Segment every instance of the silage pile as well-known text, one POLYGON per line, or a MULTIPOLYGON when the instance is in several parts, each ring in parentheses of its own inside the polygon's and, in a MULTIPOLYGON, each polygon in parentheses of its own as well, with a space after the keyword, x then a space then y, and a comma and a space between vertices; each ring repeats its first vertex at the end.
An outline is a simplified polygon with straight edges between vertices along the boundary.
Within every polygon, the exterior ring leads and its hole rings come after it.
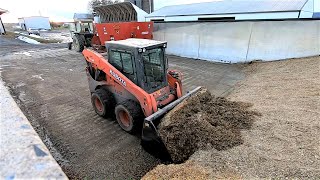
POLYGON ((218 150, 223 150, 242 144, 243 142, 240 131, 243 129, 248 129, 252 126, 255 116, 260 115, 256 112, 249 110, 250 104, 239 102, 230 101, 224 98, 212 96, 208 90, 203 88, 193 96, 176 107, 164 117, 158 127, 160 135, 172 159, 176 163, 181 163, 188 159, 193 153, 199 149, 214 148, 218 150))

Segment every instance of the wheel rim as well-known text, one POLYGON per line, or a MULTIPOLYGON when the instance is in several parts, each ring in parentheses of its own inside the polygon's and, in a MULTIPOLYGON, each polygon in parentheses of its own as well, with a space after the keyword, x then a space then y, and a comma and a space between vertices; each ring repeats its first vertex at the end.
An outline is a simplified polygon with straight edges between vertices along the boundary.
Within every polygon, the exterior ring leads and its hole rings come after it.
POLYGON ((100 112, 104 111, 103 110, 103 106, 101 101, 97 98, 95 98, 94 102, 96 109, 100 112))
POLYGON ((119 112, 119 117, 121 122, 126 128, 130 126, 130 117, 128 113, 126 111, 122 110, 119 112))

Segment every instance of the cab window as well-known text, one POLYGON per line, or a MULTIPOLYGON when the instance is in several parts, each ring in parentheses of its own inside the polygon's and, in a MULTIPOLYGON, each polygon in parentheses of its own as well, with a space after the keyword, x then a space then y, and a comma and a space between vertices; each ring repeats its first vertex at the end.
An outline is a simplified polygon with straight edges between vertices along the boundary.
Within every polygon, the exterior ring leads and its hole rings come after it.
POLYGON ((111 64, 117 68, 118 70, 122 71, 122 65, 120 52, 115 51, 111 51, 110 54, 110 56, 111 64))
POLYGON ((119 51, 113 50, 111 50, 110 53, 110 63, 114 66, 120 71, 129 74, 133 74, 133 72, 132 55, 130 53, 126 52, 119 51))
POLYGON ((129 74, 133 74, 132 59, 131 54, 125 53, 121 53, 121 55, 123 66, 123 70, 124 72, 129 74))

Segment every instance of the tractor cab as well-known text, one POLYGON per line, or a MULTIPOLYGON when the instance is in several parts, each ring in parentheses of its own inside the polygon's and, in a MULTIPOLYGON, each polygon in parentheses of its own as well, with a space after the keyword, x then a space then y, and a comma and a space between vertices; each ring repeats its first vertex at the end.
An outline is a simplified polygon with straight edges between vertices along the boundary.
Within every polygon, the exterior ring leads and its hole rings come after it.
POLYGON ((92 14, 81 14, 75 13, 74 16, 74 22, 69 24, 69 28, 72 39, 72 48, 81 53, 85 46, 86 47, 90 47, 91 45, 91 39, 93 38, 94 34, 94 30, 93 21, 94 19, 92 14))
POLYGON ((75 21, 75 22, 70 24, 70 32, 72 36, 76 33, 87 34, 93 34, 94 31, 93 26, 93 22, 91 21, 75 21))
POLYGON ((158 41, 146 39, 139 39, 131 38, 124 40, 116 41, 112 41, 106 42, 106 48, 108 52, 108 59, 109 63, 113 65, 117 69, 133 82, 147 92, 150 93, 154 92, 168 85, 167 78, 167 70, 168 66, 167 59, 165 55, 165 50, 167 43, 165 42, 158 41))

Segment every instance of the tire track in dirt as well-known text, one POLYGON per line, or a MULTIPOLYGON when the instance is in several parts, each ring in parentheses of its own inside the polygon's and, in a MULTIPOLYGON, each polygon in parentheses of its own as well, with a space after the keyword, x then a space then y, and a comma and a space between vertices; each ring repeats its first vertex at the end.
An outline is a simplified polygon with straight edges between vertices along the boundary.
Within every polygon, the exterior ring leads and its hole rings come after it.
POLYGON ((11 85, 12 91, 17 94, 25 93, 20 100, 33 117, 29 116, 33 120, 38 121, 40 125, 44 127, 48 134, 52 143, 62 155, 69 163, 63 167, 67 174, 72 178, 73 174, 79 177, 120 179, 131 178, 139 178, 144 175, 147 171, 160 162, 142 150, 139 143, 139 138, 128 134, 122 131, 115 122, 104 119, 96 115, 91 106, 90 97, 86 77, 84 70, 85 65, 82 55, 71 51, 58 49, 45 52, 37 52, 31 53, 33 57, 25 57, 21 55, 9 55, 9 58, 11 67, 23 67, 27 69, 22 72, 9 67, 4 70, 2 75, 7 83, 11 85), (23 86, 15 87, 17 78, 25 84, 23 86), (41 74, 43 80, 32 76, 41 74), (64 58, 66 61, 59 60, 64 58), (68 69, 74 69, 70 72, 68 69), (122 172, 118 170, 122 168, 122 172))

